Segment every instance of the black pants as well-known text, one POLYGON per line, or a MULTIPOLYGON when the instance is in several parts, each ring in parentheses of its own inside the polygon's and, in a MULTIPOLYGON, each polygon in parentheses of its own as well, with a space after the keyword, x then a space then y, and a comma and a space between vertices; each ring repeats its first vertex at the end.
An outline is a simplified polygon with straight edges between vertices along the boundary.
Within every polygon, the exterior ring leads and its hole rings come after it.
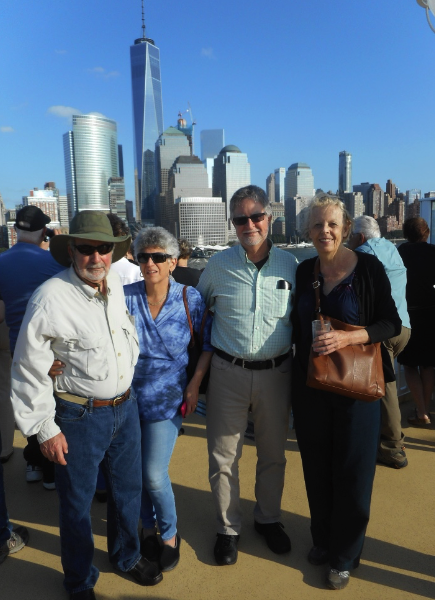
POLYGON ((293 386, 292 399, 295 429, 302 459, 306 489, 311 513, 311 531, 314 545, 322 547, 329 552, 331 567, 342 571, 358 567, 363 546, 366 529, 369 519, 372 489, 375 472, 381 413, 379 401, 368 403, 309 388, 305 386, 305 375, 299 367, 293 370, 293 386))

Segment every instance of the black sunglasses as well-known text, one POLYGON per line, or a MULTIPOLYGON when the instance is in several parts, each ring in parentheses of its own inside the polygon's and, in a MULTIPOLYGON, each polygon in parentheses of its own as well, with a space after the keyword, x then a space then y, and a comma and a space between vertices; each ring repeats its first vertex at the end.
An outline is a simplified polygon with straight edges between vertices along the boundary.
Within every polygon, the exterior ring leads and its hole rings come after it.
POLYGON ((173 257, 171 255, 159 252, 149 253, 146 252, 137 254, 137 262, 144 264, 148 263, 150 257, 154 264, 163 263, 168 259, 173 257))
POLYGON ((113 250, 114 243, 105 243, 97 246, 87 245, 88 244, 80 245, 76 245, 74 246, 81 254, 86 256, 90 256, 96 252, 97 252, 101 255, 105 255, 109 253, 113 250))
POLYGON ((266 213, 257 213, 249 216, 245 216, 233 217, 232 221, 233 221, 234 225, 239 226, 246 225, 249 219, 250 220, 254 223, 257 223, 263 221, 266 215, 266 213))

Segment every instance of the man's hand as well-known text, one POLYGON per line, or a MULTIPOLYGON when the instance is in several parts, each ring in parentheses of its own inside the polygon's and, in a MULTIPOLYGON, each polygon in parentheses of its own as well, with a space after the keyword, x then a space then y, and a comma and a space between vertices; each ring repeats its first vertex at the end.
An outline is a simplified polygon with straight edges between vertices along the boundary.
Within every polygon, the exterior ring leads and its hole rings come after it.
POLYGON ((68 453, 68 445, 65 437, 63 433, 59 433, 59 434, 40 444, 40 448, 43 455, 49 460, 57 464, 63 465, 67 465, 64 455, 68 453))

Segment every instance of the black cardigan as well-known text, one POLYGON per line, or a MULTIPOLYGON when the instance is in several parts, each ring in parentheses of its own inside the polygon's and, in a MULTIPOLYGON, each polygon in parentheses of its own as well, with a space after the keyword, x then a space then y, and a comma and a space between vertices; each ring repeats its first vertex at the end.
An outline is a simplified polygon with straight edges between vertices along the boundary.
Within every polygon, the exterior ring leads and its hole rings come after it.
MULTIPOLYGON (((391 286, 382 263, 373 255, 356 252, 358 260, 355 270, 354 285, 358 300, 360 325, 365 327, 372 342, 380 342, 399 335, 401 331, 401 320, 397 312, 396 306, 391 294, 391 286)), ((297 313, 300 296, 314 281, 314 267, 317 257, 313 257, 302 262, 298 267, 296 273, 296 294, 291 317, 293 325, 293 341, 296 345, 296 353, 301 334, 300 320, 297 313)), ((381 348, 384 370, 385 382, 394 381, 395 377, 388 352, 382 343, 381 348)), ((306 371, 307 365, 301 365, 306 371)))

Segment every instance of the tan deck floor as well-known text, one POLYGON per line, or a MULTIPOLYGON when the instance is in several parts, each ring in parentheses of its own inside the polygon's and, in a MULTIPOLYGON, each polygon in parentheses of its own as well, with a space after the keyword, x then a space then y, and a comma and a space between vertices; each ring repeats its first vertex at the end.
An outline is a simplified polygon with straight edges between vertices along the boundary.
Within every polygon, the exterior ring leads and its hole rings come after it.
MULTIPOLYGON (((212 549, 215 541, 214 512, 207 476, 207 456, 204 418, 196 416, 184 422, 185 435, 178 439, 171 465, 171 475, 177 502, 179 529, 182 539, 180 563, 174 571, 164 575, 163 582, 154 588, 143 588, 126 577, 113 572, 105 550, 105 505, 94 502, 92 510, 96 549, 95 563, 100 570, 100 578, 95 589, 98 600, 112 599, 127 600, 142 598, 169 600, 263 600, 276 599, 313 600, 324 598, 332 592, 323 587, 325 567, 312 567, 305 558, 310 548, 309 515, 298 448, 292 431, 287 443, 287 474, 283 502, 282 521, 292 540, 293 549, 289 555, 277 556, 269 551, 263 539, 253 529, 255 446, 247 440, 240 466, 241 494, 244 517, 244 527, 239 546, 239 559, 235 566, 219 567, 214 564, 212 549)), ((348 588, 337 593, 343 598, 370 600, 403 600, 435 597, 435 430, 411 428, 403 421, 409 466, 399 471, 378 465, 375 482, 371 516, 361 567, 353 573, 348 588)), ((61 600, 69 598, 62 586, 62 569, 59 555, 58 502, 56 493, 44 490, 41 483, 26 484, 24 464, 20 449, 25 443, 18 431, 15 437, 15 454, 4 466, 8 509, 12 522, 28 526, 30 533, 30 545, 0 565, 0 600, 16 598, 20 600, 61 600)), ((412 408, 410 403, 401 406, 405 417, 412 408)))

